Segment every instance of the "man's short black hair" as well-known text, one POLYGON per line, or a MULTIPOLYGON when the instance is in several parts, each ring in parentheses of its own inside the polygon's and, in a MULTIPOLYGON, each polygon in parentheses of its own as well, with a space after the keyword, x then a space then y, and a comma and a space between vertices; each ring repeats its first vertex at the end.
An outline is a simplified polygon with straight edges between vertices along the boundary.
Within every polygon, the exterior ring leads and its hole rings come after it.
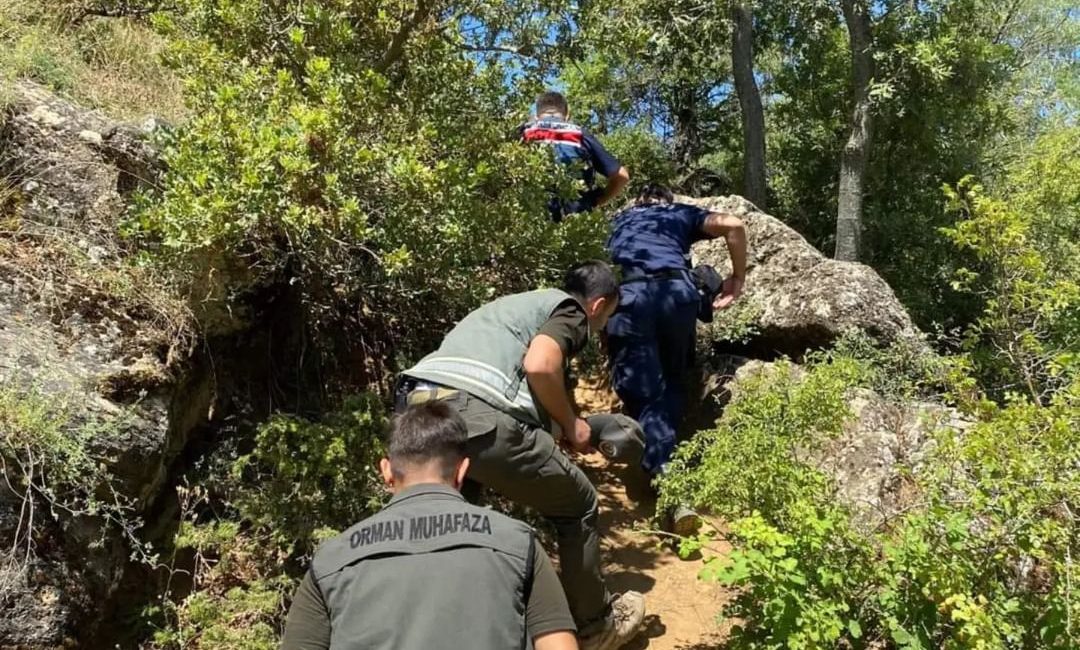
POLYGON ((566 292, 587 300, 592 300, 598 298, 610 298, 619 296, 619 285, 614 272, 608 264, 599 260, 590 260, 577 265, 570 269, 565 275, 563 288, 566 292))
POLYGON ((647 203, 651 202, 664 203, 672 203, 674 200, 674 196, 671 190, 662 184, 656 183, 647 183, 640 191, 636 201, 647 203))
POLYGON ((388 455, 395 474, 400 475, 403 468, 421 466, 437 461, 446 480, 452 480, 459 463, 466 456, 467 426, 458 411, 445 402, 432 401, 411 406, 393 419, 389 436, 388 455))
POLYGON ((565 117, 569 112, 569 107, 566 98, 559 92, 549 90, 538 96, 536 100, 536 112, 537 116, 541 116, 547 113, 557 113, 565 117))

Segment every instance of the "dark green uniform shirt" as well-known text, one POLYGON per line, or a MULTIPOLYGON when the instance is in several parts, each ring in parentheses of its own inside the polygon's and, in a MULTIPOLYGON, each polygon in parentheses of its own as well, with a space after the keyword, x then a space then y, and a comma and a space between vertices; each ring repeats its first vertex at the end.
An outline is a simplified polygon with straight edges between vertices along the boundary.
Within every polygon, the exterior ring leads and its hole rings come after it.
MULTIPOLYGON (((534 639, 547 633, 576 630, 562 587, 548 557, 540 545, 533 542, 532 584, 526 604, 525 621, 529 636, 534 639)), ((331 643, 331 631, 330 612, 322 593, 309 571, 305 576, 296 593, 288 615, 282 646, 283 650, 327 650, 331 643)), ((464 501, 457 492, 446 486, 420 485, 407 488, 394 497, 395 501, 405 497, 416 497, 425 491, 442 496, 452 495, 464 501)), ((432 575, 430 580, 438 582, 438 575, 432 575)), ((386 598, 394 598, 393 594, 387 593, 386 598)))

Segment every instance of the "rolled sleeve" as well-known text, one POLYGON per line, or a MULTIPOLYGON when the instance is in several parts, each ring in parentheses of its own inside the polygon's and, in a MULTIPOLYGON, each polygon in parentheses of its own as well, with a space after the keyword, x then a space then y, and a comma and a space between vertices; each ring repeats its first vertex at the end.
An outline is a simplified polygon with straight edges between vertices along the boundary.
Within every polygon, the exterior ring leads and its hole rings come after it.
POLYGON ((579 353, 587 345, 588 335, 588 319, 583 309, 575 301, 568 301, 555 309, 550 317, 539 329, 538 334, 544 334, 555 340, 558 344, 565 358, 570 359, 579 353))

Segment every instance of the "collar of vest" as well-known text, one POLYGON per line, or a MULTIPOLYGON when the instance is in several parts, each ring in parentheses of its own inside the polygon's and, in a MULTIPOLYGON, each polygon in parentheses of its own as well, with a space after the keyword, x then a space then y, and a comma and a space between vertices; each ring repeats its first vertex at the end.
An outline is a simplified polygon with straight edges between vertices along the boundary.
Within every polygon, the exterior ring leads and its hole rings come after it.
POLYGON ((386 507, 388 508, 404 501, 420 498, 430 498, 447 499, 459 501, 465 501, 464 497, 456 489, 444 484, 417 484, 403 489, 392 497, 386 507))

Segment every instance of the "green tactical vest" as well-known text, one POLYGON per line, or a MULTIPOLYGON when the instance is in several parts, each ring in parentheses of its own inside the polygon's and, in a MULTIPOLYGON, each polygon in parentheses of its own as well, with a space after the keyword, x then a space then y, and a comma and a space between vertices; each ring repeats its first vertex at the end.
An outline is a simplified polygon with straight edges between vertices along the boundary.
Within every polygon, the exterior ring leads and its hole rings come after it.
POLYGON ((421 485, 408 488, 395 496, 386 508, 321 545, 312 561, 311 572, 329 610, 331 630, 330 650, 429 650, 439 648, 468 648, 472 650, 532 649, 524 617, 533 573, 533 532, 527 525, 488 509, 468 504, 457 491, 442 485, 421 485))
POLYGON ((525 377, 523 359, 531 341, 556 308, 567 301, 577 301, 569 294, 555 288, 505 296, 483 306, 470 313, 447 334, 438 350, 428 355, 404 374, 467 392, 517 419, 547 428, 550 418, 535 401, 525 377))

